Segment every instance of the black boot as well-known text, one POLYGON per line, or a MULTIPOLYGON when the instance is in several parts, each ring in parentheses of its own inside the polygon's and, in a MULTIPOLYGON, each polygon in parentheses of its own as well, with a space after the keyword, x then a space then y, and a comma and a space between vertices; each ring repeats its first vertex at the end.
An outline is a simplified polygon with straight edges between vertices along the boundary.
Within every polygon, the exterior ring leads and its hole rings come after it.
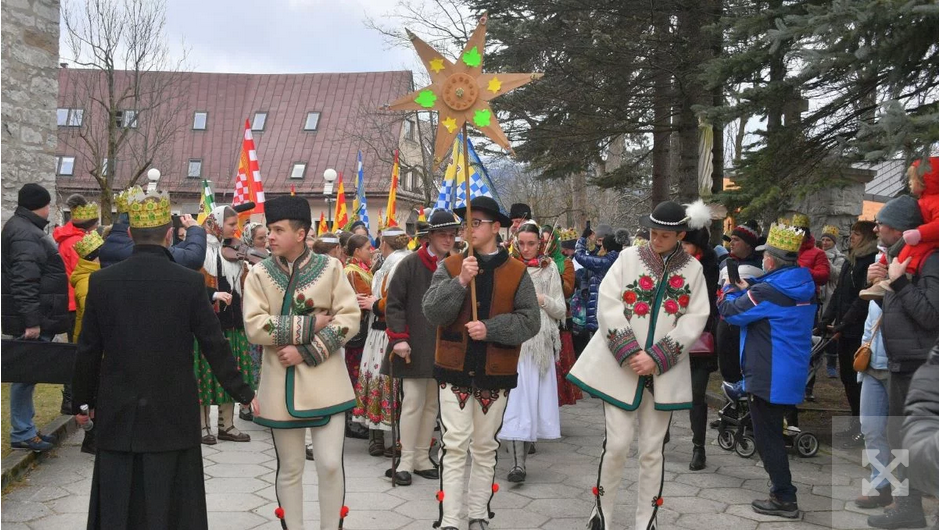
POLYGON ((800 517, 800 513, 797 502, 783 502, 779 500, 773 495, 769 499, 763 500, 754 500, 751 504, 752 509, 759 514, 788 518, 793 519, 800 517))
POLYGON ((909 496, 898 496, 894 498, 896 502, 896 507, 887 511, 880 515, 873 515, 868 517, 868 525, 873 528, 894 530, 895 529, 906 529, 925 528, 927 524, 922 506, 921 494, 914 492, 910 492, 909 496))
POLYGON ((693 449, 693 453, 691 461, 689 465, 689 470, 696 471, 704 469, 706 465, 706 460, 705 447, 703 446, 695 445, 693 449))
POLYGON ((72 402, 71 385, 67 384, 63 386, 62 395, 62 399, 60 407, 60 413, 63 415, 72 415, 72 402))
POLYGON ((347 411, 346 416, 345 437, 357 439, 369 439, 369 430, 363 425, 352 421, 351 411, 347 411))
POLYGON ((96 454, 96 439, 94 427, 92 430, 84 432, 84 436, 82 444, 80 450, 83 453, 92 454, 92 455, 96 454))

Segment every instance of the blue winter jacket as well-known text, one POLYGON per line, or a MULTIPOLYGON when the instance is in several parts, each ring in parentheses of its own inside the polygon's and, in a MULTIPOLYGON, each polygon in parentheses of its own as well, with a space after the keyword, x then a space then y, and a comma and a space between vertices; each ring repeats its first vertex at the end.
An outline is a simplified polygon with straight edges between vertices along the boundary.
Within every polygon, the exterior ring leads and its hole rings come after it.
MULTIPOLYGON (((204 228, 194 225, 187 230, 186 239, 168 249, 176 263, 197 271, 203 267, 206 251, 206 234, 204 228)), ((133 254, 134 243, 128 233, 129 224, 120 219, 113 226, 99 252, 99 258, 102 268, 119 263, 133 254)))
POLYGON ((741 327, 740 361, 745 390, 774 404, 793 405, 802 403, 808 373, 812 346, 812 333, 816 309, 815 284, 808 269, 790 265, 749 281, 751 287, 742 291, 733 291, 730 285, 724 289, 725 296, 719 304, 719 311, 728 323, 741 327))
POLYGON ((599 287, 606 273, 617 259, 619 251, 610 251, 601 256, 588 253, 585 238, 579 238, 575 247, 575 258, 587 272, 589 297, 586 309, 586 327, 590 332, 598 329, 597 315, 598 293, 599 287))

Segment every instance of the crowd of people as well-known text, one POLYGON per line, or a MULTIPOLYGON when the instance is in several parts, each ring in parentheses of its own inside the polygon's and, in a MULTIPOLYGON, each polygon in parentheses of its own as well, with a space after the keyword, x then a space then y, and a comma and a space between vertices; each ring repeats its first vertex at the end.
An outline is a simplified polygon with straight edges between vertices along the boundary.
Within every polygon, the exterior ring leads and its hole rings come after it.
MULTIPOLYGON (((487 529, 498 488, 495 466, 500 447, 510 455, 509 483, 526 482, 536 442, 561 438, 560 408, 589 395, 603 400, 605 435, 593 491, 589 528, 609 528, 631 443, 638 433, 637 528, 654 528, 662 500, 665 453, 673 412, 687 410, 693 434, 689 470, 707 468, 707 386, 712 372, 747 395, 755 442, 772 485, 768 499, 752 502, 757 513, 795 518, 800 515, 782 428, 798 426, 796 406, 814 398, 815 372, 824 363, 830 377, 840 377, 853 422, 839 440, 847 447, 866 447, 873 462, 889 463, 891 449, 916 448, 898 476, 912 480, 910 493, 899 493, 871 466, 875 489, 854 501, 860 507, 886 507, 868 523, 882 529, 925 526, 921 493, 936 493, 939 346, 939 157, 908 170, 912 194, 890 200, 872 221, 855 221, 843 250, 839 228, 827 225, 816 243, 808 216, 799 213, 764 228, 754 220, 738 224, 714 246, 711 210, 700 200, 686 206, 667 200, 641 218, 637 234, 603 224, 578 231, 539 225, 529 205, 514 203, 506 214, 492 198, 478 197, 455 211, 436 210, 410 234, 399 226, 385 227, 374 239, 361 221, 345 230, 314 235, 309 205, 303 197, 287 196, 266 201, 264 222, 245 221, 244 207, 219 206, 199 219, 184 215, 174 224, 166 194, 133 188, 117 194, 115 224, 101 228, 99 206, 77 194, 67 199, 71 220, 47 236, 50 194, 36 183, 22 186, 15 215, 2 229, 3 334, 20 340, 77 343, 74 382, 63 389, 62 411, 88 426, 81 451, 96 454, 88 528, 207 527, 200 445, 249 442, 250 435, 236 428, 236 417, 271 429, 277 457, 277 516, 286 528, 302 528, 305 461, 315 462, 321 526, 340 529, 346 516, 343 458, 344 438, 358 439, 372 456, 392 459, 385 476, 397 486, 411 486, 417 477, 438 483, 436 527, 459 529, 465 502, 469 529, 487 529), (815 367, 811 354, 816 342, 832 340, 815 367)), ((11 388, 12 448, 45 452, 56 442, 33 425, 32 384, 14 383, 11 388)))

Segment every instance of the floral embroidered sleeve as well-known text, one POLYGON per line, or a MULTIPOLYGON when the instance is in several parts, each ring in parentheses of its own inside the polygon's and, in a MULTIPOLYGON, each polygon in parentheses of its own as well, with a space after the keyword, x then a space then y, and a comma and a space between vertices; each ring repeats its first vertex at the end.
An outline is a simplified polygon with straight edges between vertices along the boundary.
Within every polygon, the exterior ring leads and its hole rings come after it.
POLYGON ((609 330, 607 334, 607 340, 609 348, 611 352, 621 366, 631 356, 640 351, 641 349, 632 330, 627 328, 609 330))
POLYGON ((642 350, 629 320, 631 316, 625 310, 623 295, 625 287, 623 282, 624 272, 624 256, 621 255, 605 275, 601 283, 598 294, 597 316, 599 327, 598 333, 603 333, 610 352, 621 366, 629 357, 642 350))

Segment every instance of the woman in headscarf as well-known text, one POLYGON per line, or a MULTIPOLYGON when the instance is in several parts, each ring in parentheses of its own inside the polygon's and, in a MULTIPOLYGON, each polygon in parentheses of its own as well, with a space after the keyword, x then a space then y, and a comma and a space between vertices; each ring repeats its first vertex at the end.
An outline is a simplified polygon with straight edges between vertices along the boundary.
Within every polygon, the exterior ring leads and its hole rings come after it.
MULTIPOLYGON (((228 248, 223 251, 225 241, 233 238, 237 229, 238 221, 237 213, 229 206, 217 206, 203 223, 207 234, 207 249, 202 271, 206 282, 207 290, 244 381, 249 384, 255 383, 252 373, 252 346, 246 337, 242 312, 243 281, 246 270, 242 260, 236 259, 234 249, 228 248)), ((196 342, 195 347, 194 369, 198 384, 202 418, 203 444, 214 445, 219 440, 238 442, 250 442, 250 436, 239 431, 234 424, 234 401, 216 380, 208 363, 202 355, 196 342), (210 424, 210 405, 219 405, 218 436, 213 435, 210 424)))
MULTIPOLYGON (((268 229, 264 224, 257 222, 248 222, 242 230, 242 241, 245 246, 247 258, 244 262, 245 272, 262 260, 270 256, 270 252, 267 248, 268 229)), ((263 349, 261 345, 251 345, 250 355, 251 361, 252 388, 256 390, 260 380, 261 360, 263 349)), ((253 421, 253 415, 249 408, 240 407, 239 416, 242 420, 253 421)))
POLYGON ((534 221, 529 220, 521 224, 513 239, 512 250, 513 256, 525 264, 535 288, 540 308, 541 324, 539 333, 522 344, 518 365, 518 386, 510 394, 499 436, 500 440, 511 441, 510 452, 514 462, 508 477, 509 482, 523 482, 527 476, 526 458, 531 445, 538 439, 560 439, 560 425, 556 365, 561 347, 559 332, 559 324, 566 314, 561 277, 555 262, 551 257, 544 255, 544 243, 540 237, 540 229, 534 221))
MULTIPOLYGON (((370 242, 367 236, 361 235, 352 235, 346 238, 344 236, 351 233, 344 232, 340 236, 340 242, 345 241, 342 246, 347 259, 344 271, 359 300, 372 296, 372 283, 370 242)), ((345 359, 348 371, 353 387, 357 384, 364 346, 368 332, 368 320, 371 313, 367 310, 362 310, 361 315, 359 332, 345 344, 345 359)), ((383 434, 379 431, 367 432, 360 424, 352 422, 352 414, 351 409, 347 414, 347 436, 355 438, 370 438, 369 453, 374 456, 384 455, 384 443, 383 434)), ((361 400, 357 389, 357 402, 361 400)))

